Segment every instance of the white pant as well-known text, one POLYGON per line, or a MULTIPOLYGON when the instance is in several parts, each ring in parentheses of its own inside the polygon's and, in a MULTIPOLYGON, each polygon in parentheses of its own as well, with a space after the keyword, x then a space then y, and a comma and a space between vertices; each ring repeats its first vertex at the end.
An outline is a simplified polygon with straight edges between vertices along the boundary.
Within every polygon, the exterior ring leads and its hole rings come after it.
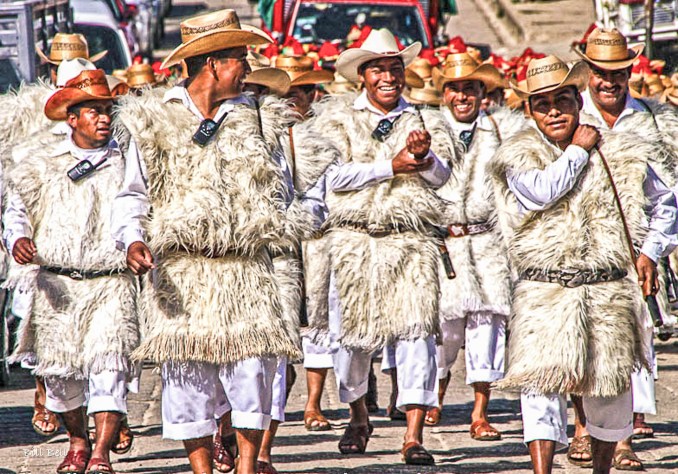
POLYGON ((46 395, 45 407, 49 410, 56 413, 64 413, 86 405, 88 415, 100 412, 114 412, 127 413, 127 395, 126 374, 121 371, 105 371, 97 374, 90 374, 88 380, 81 380, 51 376, 45 377, 46 395))
POLYGON ((471 312, 465 318, 441 321, 442 343, 437 349, 438 379, 445 379, 456 358, 461 347, 465 342, 466 383, 470 385, 477 382, 494 382, 504 377, 504 365, 506 330, 506 316, 488 312, 471 312))
POLYGON ((302 337, 302 347, 304 356, 304 360, 303 362, 304 368, 318 369, 329 368, 333 368, 333 353, 336 348, 332 348, 332 342, 329 334, 324 340, 318 343, 314 343, 311 339, 305 336, 302 337))
POLYGON ((222 366, 200 362, 167 362, 162 365, 161 375, 163 384, 162 400, 163 438, 178 440, 194 439, 213 435, 218 427, 214 416, 219 417, 230 410, 233 428, 260 430, 267 430, 271 421, 272 403, 272 392, 278 361, 275 357, 253 358, 222 366))
MULTIPOLYGON (((549 440, 554 441, 561 447, 567 446, 568 440, 566 432, 567 424, 567 403, 565 397, 561 395, 543 395, 521 394, 521 406, 523 422, 524 442, 528 443, 535 440, 549 440)), ((618 442, 631 436, 633 431, 632 420, 633 416, 631 391, 627 391, 619 396, 606 398, 598 397, 582 397, 584 412, 586 416, 586 427, 591 436, 597 439, 608 442, 618 442)))
POLYGON ((643 335, 645 340, 644 343, 648 350, 645 355, 648 361, 652 364, 652 368, 651 372, 644 368, 638 369, 633 372, 631 378, 632 382, 633 404, 633 413, 656 414, 655 381, 657 378, 657 368, 656 353, 654 349, 654 329, 650 327, 644 329, 643 335))
POLYGON ((283 422, 285 421, 285 409, 287 400, 286 393, 286 380, 288 360, 286 356, 279 359, 275 375, 273 380, 272 395, 271 418, 276 421, 283 422))

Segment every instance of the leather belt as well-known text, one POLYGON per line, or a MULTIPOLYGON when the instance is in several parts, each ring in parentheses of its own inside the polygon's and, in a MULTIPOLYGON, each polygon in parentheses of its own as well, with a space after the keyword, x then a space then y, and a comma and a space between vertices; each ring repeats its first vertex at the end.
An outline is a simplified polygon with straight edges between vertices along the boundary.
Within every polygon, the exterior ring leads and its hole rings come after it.
POLYGON ((62 276, 67 276, 74 280, 85 280, 98 278, 108 276, 118 275, 126 271, 126 268, 107 270, 87 271, 48 266, 40 266, 42 270, 62 276))
POLYGON ((457 238, 465 236, 479 234, 484 233, 490 231, 494 227, 492 223, 488 222, 481 222, 479 223, 463 224, 457 223, 448 225, 447 229, 449 236, 453 238, 457 238))
POLYGON ((607 270, 587 270, 575 269, 545 270, 535 269, 528 269, 521 273, 520 278, 526 280, 552 283, 556 283, 567 288, 575 288, 587 284, 591 284, 614 281, 622 279, 627 276, 627 271, 621 269, 615 268, 607 270))
POLYGON ((395 224, 391 224, 384 226, 377 226, 369 224, 352 222, 342 222, 338 224, 339 228, 365 233, 372 237, 385 237, 393 234, 397 234, 413 230, 411 228, 395 224))

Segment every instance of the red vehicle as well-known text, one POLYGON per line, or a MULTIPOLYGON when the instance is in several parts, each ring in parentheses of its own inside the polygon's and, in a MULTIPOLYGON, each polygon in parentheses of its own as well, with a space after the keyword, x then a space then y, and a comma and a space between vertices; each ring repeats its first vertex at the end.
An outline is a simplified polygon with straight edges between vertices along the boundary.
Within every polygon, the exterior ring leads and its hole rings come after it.
POLYGON ((438 30, 441 16, 439 0, 428 1, 404 0, 374 0, 368 1, 352 0, 276 0, 273 10, 271 29, 279 38, 281 43, 290 35, 302 43, 321 44, 326 41, 337 43, 344 43, 349 33, 359 20, 364 20, 363 24, 372 28, 387 28, 393 32, 405 46, 417 41, 421 42, 424 48, 434 48, 434 35, 438 30))

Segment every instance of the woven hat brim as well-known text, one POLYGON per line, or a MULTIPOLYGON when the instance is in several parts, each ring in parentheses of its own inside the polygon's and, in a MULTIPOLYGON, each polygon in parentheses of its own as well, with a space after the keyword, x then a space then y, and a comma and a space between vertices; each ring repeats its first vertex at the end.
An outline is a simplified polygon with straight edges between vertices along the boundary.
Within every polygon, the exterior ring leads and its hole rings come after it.
POLYGON ((252 72, 245 78, 245 83, 260 85, 266 87, 275 95, 282 97, 287 94, 291 85, 288 75, 284 71, 270 67, 264 67, 252 72))
POLYGON ((91 100, 112 100, 116 99, 112 95, 106 96, 91 95, 79 89, 69 87, 56 90, 48 99, 45 106, 44 112, 48 119, 55 121, 62 121, 67 119, 67 109, 74 105, 91 100))
MULTIPOLYGON (((56 66, 60 65, 62 61, 56 61, 49 58, 40 48, 36 48, 37 53, 43 61, 56 66)), ((108 54, 108 50, 104 50, 86 59, 93 63, 98 61, 108 54)))
POLYGON ((525 100, 529 99, 529 97, 569 86, 575 86, 579 92, 581 92, 586 89, 588 82, 588 66, 583 62, 577 62, 569 71, 568 73, 561 83, 541 88, 531 92, 521 88, 514 79, 509 80, 510 85, 513 90, 520 99, 525 100))
POLYGON ((334 80, 334 75, 331 71, 327 70, 314 70, 303 74, 291 81, 291 86, 315 85, 320 84, 331 82, 334 80))
POLYGON ((438 106, 442 103, 442 98, 429 89, 413 89, 403 94, 408 102, 415 104, 419 104, 433 106, 438 106))
POLYGON ((482 64, 469 75, 459 77, 455 76, 448 76, 438 69, 434 67, 432 74, 434 85, 441 93, 445 85, 450 82, 455 82, 469 80, 478 80, 485 84, 486 91, 490 92, 500 87, 507 88, 507 81, 495 67, 489 64, 482 64))
POLYGON ((183 59, 226 49, 256 45, 268 44, 273 41, 266 33, 259 29, 248 25, 241 25, 241 29, 223 30, 216 30, 212 32, 206 33, 176 47, 164 60, 161 66, 164 69, 180 63, 183 59))
POLYGON ((359 48, 347 49, 340 54, 335 64, 336 70, 347 79, 352 82, 360 82, 358 71, 359 66, 369 61, 376 59, 396 57, 400 57, 403 61, 405 67, 409 65, 418 55, 422 47, 421 43, 416 42, 397 53, 386 54, 367 51, 359 48))
POLYGON ((625 69, 632 65, 644 49, 644 44, 639 44, 629 49, 628 52, 634 56, 626 60, 610 61, 595 60, 589 57, 577 47, 573 48, 573 51, 586 62, 594 65, 601 69, 608 70, 614 70, 625 69))

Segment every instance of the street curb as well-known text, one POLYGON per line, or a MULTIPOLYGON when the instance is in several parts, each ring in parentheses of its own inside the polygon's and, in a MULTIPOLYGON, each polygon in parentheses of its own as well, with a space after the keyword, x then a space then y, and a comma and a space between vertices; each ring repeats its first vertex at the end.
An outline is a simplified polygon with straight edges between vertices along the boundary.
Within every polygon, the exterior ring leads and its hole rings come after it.
POLYGON ((510 0, 472 0, 479 9, 497 35, 505 45, 514 46, 525 41, 526 37, 524 29, 516 18, 509 4, 510 0))

